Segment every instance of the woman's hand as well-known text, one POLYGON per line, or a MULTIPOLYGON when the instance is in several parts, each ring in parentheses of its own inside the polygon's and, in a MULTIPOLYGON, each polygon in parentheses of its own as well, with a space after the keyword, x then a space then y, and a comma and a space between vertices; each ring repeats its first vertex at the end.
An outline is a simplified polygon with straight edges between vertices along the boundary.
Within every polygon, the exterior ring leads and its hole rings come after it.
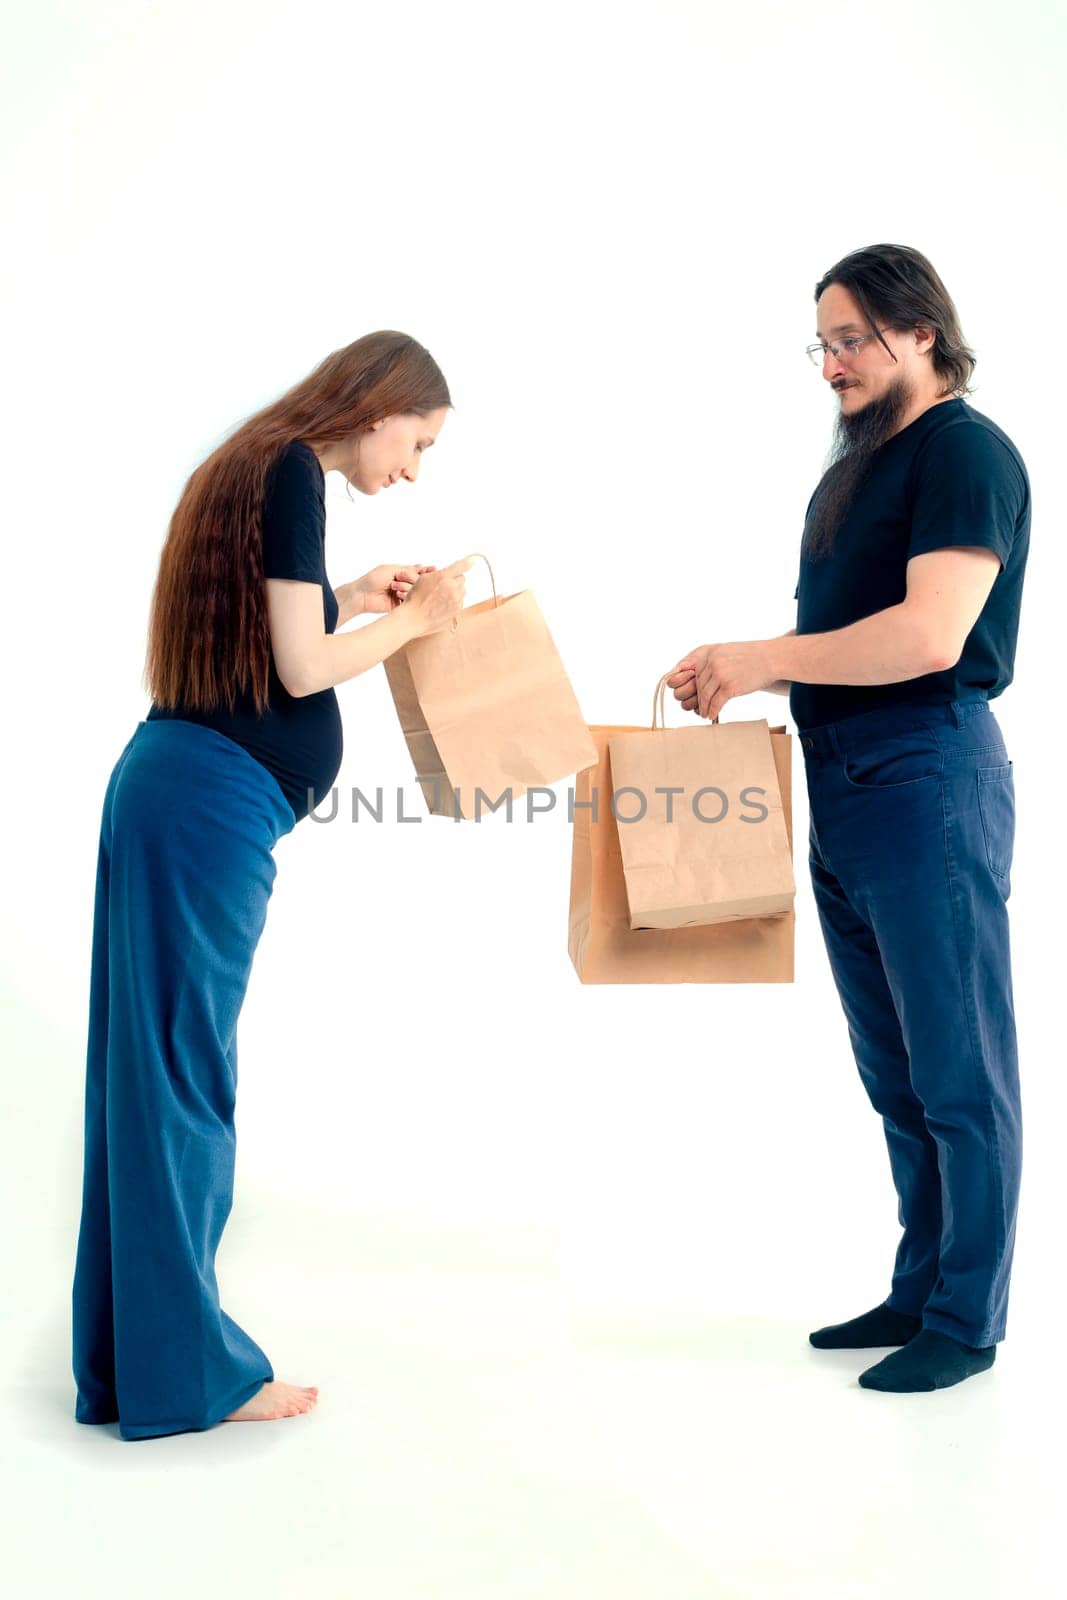
POLYGON ((423 565, 403 566, 387 564, 377 567, 350 585, 354 605, 352 614, 367 613, 388 613, 405 601, 420 576, 436 571, 436 567, 423 565))
POLYGON ((417 634, 431 633, 443 626, 463 608, 465 589, 465 574, 474 558, 469 556, 440 569, 424 568, 415 582, 410 585, 405 605, 405 612, 410 613, 417 634))
POLYGON ((681 658, 666 681, 684 710, 698 712, 699 716, 714 719, 730 699, 767 688, 779 678, 770 661, 771 640, 702 645, 681 658))

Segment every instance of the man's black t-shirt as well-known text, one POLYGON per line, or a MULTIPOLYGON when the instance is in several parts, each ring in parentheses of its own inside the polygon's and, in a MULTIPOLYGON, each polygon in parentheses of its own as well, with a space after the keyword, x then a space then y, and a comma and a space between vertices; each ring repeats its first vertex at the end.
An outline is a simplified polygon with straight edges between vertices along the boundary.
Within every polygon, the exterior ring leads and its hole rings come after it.
POLYGON ((834 631, 905 600, 907 589, 907 562, 911 557, 948 546, 983 546, 996 551, 1002 565, 955 667, 894 683, 861 686, 792 682, 789 710, 799 730, 902 701, 944 702, 980 696, 995 698, 1012 680, 1031 517, 1030 484, 1017 447, 996 424, 959 398, 935 404, 878 448, 871 468, 837 533, 830 554, 813 560, 802 557, 797 590, 797 635, 834 631))
MULTIPOLYGON (((312 789, 316 807, 329 791, 341 764, 343 745, 341 717, 333 687, 302 697, 292 697, 279 679, 272 650, 269 658, 268 709, 257 716, 250 689, 238 697, 233 715, 224 707, 216 710, 162 709, 153 702, 146 719, 171 718, 205 724, 238 743, 274 775, 299 821, 309 813, 308 789, 312 789)), ((334 632, 339 608, 325 569, 325 480, 318 458, 309 446, 295 439, 281 453, 268 474, 263 515, 263 577, 297 579, 322 585, 325 632, 334 632)))

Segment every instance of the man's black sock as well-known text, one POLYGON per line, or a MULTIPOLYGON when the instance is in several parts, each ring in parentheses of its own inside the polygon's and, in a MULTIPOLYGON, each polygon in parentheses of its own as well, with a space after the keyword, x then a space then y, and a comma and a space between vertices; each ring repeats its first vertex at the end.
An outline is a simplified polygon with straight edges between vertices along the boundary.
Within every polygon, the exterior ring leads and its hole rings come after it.
POLYGON ((971 1347, 933 1329, 922 1329, 905 1348, 894 1352, 858 1376, 862 1387, 897 1393, 931 1391, 951 1386, 992 1366, 996 1353, 996 1346, 971 1347))
POLYGON ((905 1314, 894 1310, 883 1304, 847 1322, 822 1328, 809 1334, 810 1344, 822 1349, 861 1348, 881 1347, 906 1344, 922 1329, 921 1317, 905 1314))

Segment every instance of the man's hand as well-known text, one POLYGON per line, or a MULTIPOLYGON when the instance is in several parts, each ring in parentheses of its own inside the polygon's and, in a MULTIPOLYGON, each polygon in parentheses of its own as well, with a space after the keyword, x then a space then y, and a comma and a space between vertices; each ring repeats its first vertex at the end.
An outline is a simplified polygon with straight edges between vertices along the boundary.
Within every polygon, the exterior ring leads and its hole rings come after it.
POLYGON ((772 640, 702 645, 681 658, 666 681, 684 710, 695 711, 702 717, 714 719, 730 699, 767 688, 779 678, 770 660, 772 640))

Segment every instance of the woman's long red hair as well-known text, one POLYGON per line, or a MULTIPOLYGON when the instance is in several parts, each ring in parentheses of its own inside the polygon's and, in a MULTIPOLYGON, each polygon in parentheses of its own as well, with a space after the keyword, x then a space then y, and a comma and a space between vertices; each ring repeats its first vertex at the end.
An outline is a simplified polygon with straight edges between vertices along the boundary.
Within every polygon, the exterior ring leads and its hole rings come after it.
POLYGON ((244 422, 191 473, 172 516, 151 601, 144 684, 152 699, 163 708, 207 710, 225 706, 232 713, 239 693, 251 689, 257 714, 268 706, 269 631, 262 564, 262 519, 266 481, 272 464, 295 438, 314 446, 356 435, 384 416, 415 413, 423 415, 451 404, 446 382, 436 362, 416 340, 398 331, 382 330, 368 334, 330 355, 303 380, 244 422))

